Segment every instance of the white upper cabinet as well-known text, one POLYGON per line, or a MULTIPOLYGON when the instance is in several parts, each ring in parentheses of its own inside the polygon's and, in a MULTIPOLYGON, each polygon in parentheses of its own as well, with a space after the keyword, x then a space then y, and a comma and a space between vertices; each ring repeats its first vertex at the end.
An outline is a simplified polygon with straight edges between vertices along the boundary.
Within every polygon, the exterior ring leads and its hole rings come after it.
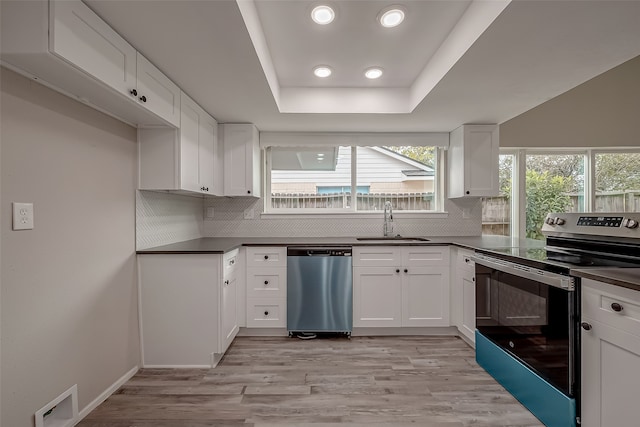
POLYGON ((219 195, 214 184, 214 158, 217 147, 217 122, 190 98, 182 92, 181 99, 181 117, 179 129, 162 128, 158 129, 140 129, 138 133, 139 141, 140 182, 139 188, 145 190, 168 190, 215 195, 219 195))
POLYGON ((49 46, 51 52, 86 72, 90 75, 122 93, 129 94, 129 91, 136 89, 136 50, 81 1, 50 1, 50 33, 49 46))
POLYGON ((137 99, 143 106, 159 116, 163 118, 176 127, 180 126, 180 89, 156 67, 138 52, 137 55, 137 78, 136 95, 137 99))
POLYGON ((499 147, 499 129, 497 125, 463 125, 450 133, 450 142, 448 156, 448 198, 497 196, 499 192, 498 173, 499 147))
POLYGON ((224 147, 224 196, 241 196, 260 197, 261 191, 261 169, 259 141, 259 134, 257 128, 251 124, 224 124, 221 131, 224 147))
POLYGON ((5 66, 27 76, 38 80, 62 93, 130 124, 138 126, 169 126, 178 127, 180 122, 180 89, 85 4, 79 0, 31 0, 23 1, 0 2, 2 25, 0 56, 5 66))

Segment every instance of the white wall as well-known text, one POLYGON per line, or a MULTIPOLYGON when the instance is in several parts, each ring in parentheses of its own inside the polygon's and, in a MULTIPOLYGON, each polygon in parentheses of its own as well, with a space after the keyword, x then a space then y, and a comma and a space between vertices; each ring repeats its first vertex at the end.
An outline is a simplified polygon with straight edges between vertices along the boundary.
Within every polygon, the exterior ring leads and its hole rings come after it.
POLYGON ((640 147, 640 135, 637 122, 640 115, 640 56, 639 56, 592 79, 563 94, 500 125, 500 147, 640 147))
POLYGON ((8 427, 32 426, 34 412, 72 385, 78 384, 80 411, 121 377, 138 365, 140 356, 137 315, 135 237, 136 130, 58 93, 5 69, 1 69, 1 191, 1 261, 2 411, 0 425, 8 427), (35 228, 29 231, 12 231, 10 214, 12 201, 34 202, 35 228))

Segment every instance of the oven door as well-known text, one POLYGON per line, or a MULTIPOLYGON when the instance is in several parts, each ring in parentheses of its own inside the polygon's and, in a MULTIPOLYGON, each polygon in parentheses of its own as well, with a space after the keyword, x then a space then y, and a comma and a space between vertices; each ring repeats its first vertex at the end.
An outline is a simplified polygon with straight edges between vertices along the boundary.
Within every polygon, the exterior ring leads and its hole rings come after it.
POLYGON ((482 335, 526 365, 551 384, 568 396, 574 396, 576 384, 577 352, 576 332, 577 324, 577 307, 576 294, 568 276, 544 272, 501 260, 495 263, 486 259, 476 259, 476 328, 482 335))

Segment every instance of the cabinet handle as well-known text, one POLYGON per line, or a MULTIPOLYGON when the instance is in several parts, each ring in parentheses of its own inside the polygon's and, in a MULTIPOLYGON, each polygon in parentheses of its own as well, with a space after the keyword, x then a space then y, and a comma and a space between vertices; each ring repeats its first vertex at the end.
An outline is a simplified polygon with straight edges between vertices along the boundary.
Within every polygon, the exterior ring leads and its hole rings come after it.
POLYGON ((475 282, 475 277, 472 277, 472 282, 475 282))
POLYGON ((464 192, 468 195, 470 194, 470 191, 468 191, 464 192))
POLYGON ((266 316, 270 315, 269 314, 269 311, 265 311, 264 314, 266 316))
POLYGON ((268 279, 267 281, 266 279, 264 282, 264 285, 268 285, 269 283, 268 279))
POLYGON ((246 191, 248 192, 246 193, 251 194, 251 191, 249 190, 246 191))
POLYGON ((269 259, 269 256, 268 255, 264 255, 264 259, 267 260, 269 259))
POLYGON ((234 265, 235 264, 235 260, 233 258, 230 262, 231 265, 234 265))
POLYGON ((227 280, 224 282, 227 286, 229 284, 229 280, 227 280))
POLYGON ((581 326, 584 330, 588 331, 592 329, 592 325, 586 322, 582 322, 581 325, 581 326))
POLYGON ((400 271, 400 269, 396 269, 396 273, 399 273, 400 271))
POLYGON ((404 269, 404 273, 408 273, 408 269, 404 269))
POLYGON ((130 89, 130 94, 133 96, 137 96, 137 91, 136 89, 132 89, 131 91, 130 89))
POLYGON ((144 95, 139 98, 141 102, 142 101, 144 103, 148 102, 147 101, 146 95, 145 97, 144 95))
POLYGON ((623 307, 618 303, 612 303, 611 305, 611 309, 616 312, 619 312, 623 310, 623 307))

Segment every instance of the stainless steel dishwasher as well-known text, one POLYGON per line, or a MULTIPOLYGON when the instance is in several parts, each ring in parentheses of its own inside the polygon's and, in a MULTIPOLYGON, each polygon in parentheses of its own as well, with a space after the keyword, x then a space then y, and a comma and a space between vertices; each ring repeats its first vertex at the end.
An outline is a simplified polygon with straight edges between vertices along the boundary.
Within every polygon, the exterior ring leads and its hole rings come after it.
POLYGON ((296 334, 326 333, 326 332, 351 334, 353 321, 352 316, 352 248, 348 246, 335 246, 333 247, 289 247, 287 261, 287 327, 290 336, 296 334))

